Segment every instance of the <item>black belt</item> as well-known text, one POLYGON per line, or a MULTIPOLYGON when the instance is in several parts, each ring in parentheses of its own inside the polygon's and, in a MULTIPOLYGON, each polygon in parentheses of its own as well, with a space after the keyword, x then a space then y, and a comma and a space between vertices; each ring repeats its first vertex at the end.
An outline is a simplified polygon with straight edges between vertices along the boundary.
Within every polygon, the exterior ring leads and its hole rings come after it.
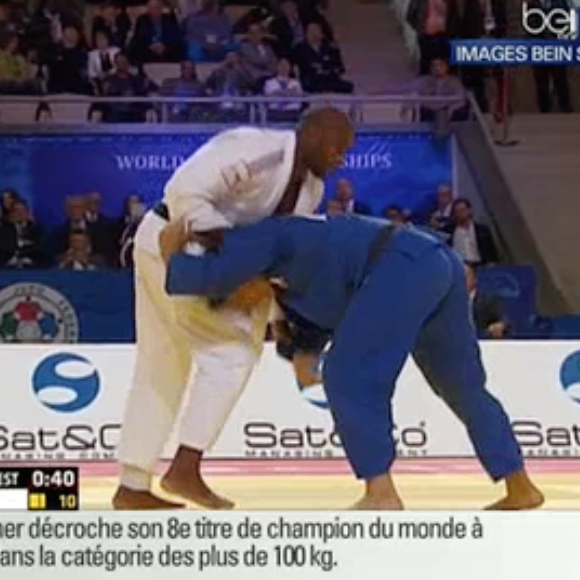
POLYGON ((376 264, 388 246, 393 236, 400 226, 388 225, 381 228, 370 246, 363 272, 365 277, 369 275, 376 264))
POLYGON ((169 209, 165 203, 161 202, 154 207, 152 211, 158 216, 165 220, 166 221, 170 221, 169 209))

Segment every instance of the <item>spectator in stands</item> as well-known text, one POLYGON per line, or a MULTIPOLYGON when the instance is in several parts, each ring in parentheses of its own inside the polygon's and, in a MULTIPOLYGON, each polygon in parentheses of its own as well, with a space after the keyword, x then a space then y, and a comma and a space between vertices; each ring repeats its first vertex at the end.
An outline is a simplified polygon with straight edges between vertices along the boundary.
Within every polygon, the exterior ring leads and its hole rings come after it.
POLYGON ((475 267, 486 265, 491 265, 498 262, 498 252, 491 231, 489 227, 474 220, 472 206, 469 200, 462 198, 458 198, 453 202, 452 213, 453 223, 444 229, 445 233, 449 234, 449 243, 465 262, 475 267))
POLYGON ((21 95, 38 93, 39 89, 38 85, 32 77, 29 64, 25 58, 19 51, 20 47, 20 40, 17 34, 9 33, 4 39, 0 39, 0 94, 17 94, 21 95))
MULTIPOLYGON (((507 0, 463 0, 464 3, 459 24, 459 37, 467 39, 498 38, 505 38, 507 30, 507 0)), ((486 75, 488 71, 486 67, 474 66, 465 66, 460 68, 459 74, 465 87, 473 93, 482 112, 487 113, 489 109, 486 84, 486 75)), ((492 70, 492 74, 496 76, 502 73, 500 69, 492 70)))
POLYGON ((22 35, 25 30, 25 13, 24 6, 20 7, 15 3, 4 0, 0 4, 0 38, 4 38, 6 35, 13 34, 22 35))
POLYGON ((70 196, 65 203, 66 219, 62 224, 55 229, 54 234, 55 239, 54 243, 56 254, 60 254, 64 252, 68 246, 68 240, 72 231, 81 231, 86 232, 90 237, 91 233, 91 226, 86 219, 86 199, 81 196, 70 196))
POLYGON ((239 53, 242 63, 248 72, 253 82, 256 91, 261 91, 266 80, 276 74, 277 64, 277 58, 271 46, 265 42, 264 34, 264 30, 261 24, 252 24, 248 30, 247 39, 241 43, 239 53))
POLYGON ((299 44, 295 49, 294 58, 300 72, 300 77, 304 90, 309 93, 340 93, 349 94, 353 92, 354 88, 351 82, 343 78, 345 69, 339 48, 325 39, 320 25, 316 23, 309 23, 306 32, 306 41, 299 44))
POLYGON ((134 61, 138 63, 165 62, 181 62, 184 57, 184 46, 180 27, 174 12, 164 13, 164 6, 162 0, 149 0, 146 13, 139 16, 135 25, 135 30, 130 43, 129 53, 134 61))
MULTIPOLYGON (((163 81, 160 91, 161 95, 167 97, 174 97, 191 98, 202 97, 206 95, 206 90, 205 85, 198 79, 195 62, 185 61, 181 65, 181 72, 180 77, 167 79, 163 81)), ((185 122, 194 120, 195 116, 203 107, 192 103, 179 103, 168 105, 170 121, 185 122)))
POLYGON ((251 95, 253 90, 253 80, 246 68, 242 64, 238 53, 234 52, 230 52, 221 66, 211 73, 206 82, 206 88, 209 94, 214 96, 218 96, 222 98, 219 107, 221 114, 226 111, 234 113, 238 112, 240 115, 233 115, 234 117, 241 116, 242 113, 247 110, 247 106, 242 103, 235 103, 228 100, 228 97, 236 96, 241 97, 251 95))
POLYGON ((429 73, 432 61, 438 59, 448 60, 450 55, 449 40, 457 36, 459 31, 459 10, 457 0, 411 0, 408 7, 407 16, 407 22, 416 31, 420 56, 419 75, 425 75, 429 73))
MULTIPOLYGON (((537 66, 533 67, 538 107, 541 113, 550 113, 554 110, 553 96, 554 92, 558 103, 561 113, 568 113, 573 111, 571 100, 567 65, 549 65, 547 66, 537 66)), ((566 0, 528 0, 528 6, 530 10, 536 10, 544 13, 543 18, 547 19, 552 10, 560 9, 567 13, 570 9, 570 3, 566 0)), ((544 27, 544 33, 532 35, 535 39, 554 39, 557 35, 544 27)), ((541 27, 538 24, 539 17, 534 15, 530 17, 530 26, 536 29, 541 27)))
POLYGON ((272 7, 269 2, 266 1, 260 5, 253 7, 236 22, 234 23, 232 32, 234 36, 243 35, 247 35, 250 27, 254 24, 259 24, 266 29, 267 23, 273 18, 272 7))
POLYGON ((88 59, 88 75, 94 87, 95 94, 103 95, 103 84, 107 77, 114 73, 115 59, 116 55, 120 52, 119 48, 111 45, 111 38, 108 31, 104 29, 98 29, 94 36, 94 44, 95 48, 89 52, 88 59))
POLYGON ((40 0, 32 15, 26 31, 26 42, 28 47, 37 52, 39 62, 42 56, 53 49, 53 44, 62 42, 64 29, 68 27, 74 27, 80 30, 83 26, 83 16, 84 6, 73 0, 65 0, 61 2, 54 0, 40 0))
POLYGON ((48 103, 40 103, 37 108, 35 114, 35 121, 39 123, 49 123, 53 121, 52 111, 48 103))
POLYGON ((92 27, 92 34, 95 39, 98 32, 104 32, 110 40, 110 44, 115 47, 124 48, 127 42, 129 32, 131 29, 131 21, 125 10, 115 1, 108 1, 101 7, 101 14, 95 17, 92 27))
POLYGON ((4 38, 8 33, 13 32, 12 27, 10 22, 9 7, 4 4, 0 4, 0 38, 4 38))
POLYGON ((104 215, 101 210, 102 202, 102 197, 100 193, 96 192, 90 192, 85 199, 85 217, 90 233, 92 247, 97 254, 107 261, 107 263, 111 263, 116 256, 115 239, 115 230, 114 225, 111 220, 104 215))
POLYGON ((356 201, 352 184, 348 179, 340 179, 337 184, 333 200, 337 202, 342 209, 342 213, 348 214, 371 215, 372 211, 370 207, 363 203, 356 201))
POLYGON ((420 96, 451 98, 456 97, 459 102, 452 104, 423 104, 420 108, 420 121, 425 122, 434 122, 442 125, 448 121, 455 121, 464 120, 466 116, 466 93, 461 81, 457 76, 450 74, 449 66, 446 60, 436 59, 431 62, 431 74, 419 77, 414 84, 413 93, 420 96))
POLYGON ((65 253, 59 259, 59 268, 64 269, 83 271, 95 270, 106 266, 101 257, 93 253, 90 236, 84 230, 72 230, 68 237, 68 247, 65 253))
POLYGON ((185 23, 188 58, 196 62, 221 62, 229 51, 235 50, 236 46, 233 39, 232 27, 229 20, 223 13, 215 0, 203 0, 201 11, 188 16, 185 23))
POLYGON ((266 81, 264 87, 264 95, 268 97, 287 98, 296 99, 292 102, 280 103, 274 103, 268 106, 272 113, 269 117, 272 120, 285 121, 289 122, 296 121, 303 106, 299 98, 303 95, 302 86, 292 73, 292 64, 286 59, 283 58, 278 61, 276 76, 266 81))
POLYGON ((16 203, 21 200, 19 193, 15 190, 11 188, 3 189, 0 199, 0 227, 3 222, 8 221, 12 209, 16 203))
POLYGON ((146 208, 140 196, 136 194, 132 194, 125 199, 124 213, 118 223, 118 230, 119 264, 121 268, 133 268, 133 246, 134 238, 137 228, 145 214, 146 208))
POLYGON ((508 331, 508 325, 503 314, 502 304, 498 298, 490 294, 480 292, 478 288, 477 279, 475 271, 471 265, 466 264, 466 280, 472 312, 472 318, 479 335, 483 339, 497 339, 506 338, 508 331))
POLYGON ((84 47, 79 31, 73 27, 66 27, 63 31, 62 41, 52 47, 45 60, 48 70, 48 92, 54 94, 64 93, 83 94, 88 94, 92 92, 87 73, 87 53, 84 47))
POLYGON ((298 4, 293 0, 284 0, 281 5, 281 13, 270 22, 269 30, 276 39, 275 48, 277 53, 280 58, 291 58, 295 47, 306 40, 305 34, 307 26, 312 22, 318 23, 322 28, 325 39, 329 41, 333 41, 333 32, 328 22, 321 13, 315 9, 305 8, 299 9, 298 4))
POLYGON ((409 223, 410 213, 409 211, 404 209, 398 205, 393 204, 386 207, 383 213, 384 217, 389 220, 397 224, 401 225, 409 223))
POLYGON ((32 218, 25 202, 19 199, 13 205, 7 220, 0 225, 0 266, 8 268, 18 268, 16 269, 39 267, 44 264, 42 249, 42 231, 32 218))
POLYGON ((447 184, 442 184, 438 187, 437 194, 437 208, 430 217, 429 224, 434 230, 441 231, 449 227, 452 223, 453 193, 452 188, 447 184))
POLYGON ((273 19, 270 25, 269 30, 276 39, 275 46, 276 51, 279 58, 291 58, 295 46, 305 41, 305 34, 306 26, 299 12, 297 4, 292 0, 286 0, 281 3, 281 14, 273 19))
MULTIPOLYGON (((156 89, 155 85, 145 76, 141 74, 133 74, 127 57, 124 53, 120 52, 115 57, 115 71, 104 81, 104 95, 110 97, 143 97, 148 96, 153 93, 156 89)), ((113 103, 108 106, 106 116, 106 120, 112 122, 144 122, 147 112, 152 106, 145 104, 123 103, 113 103)))

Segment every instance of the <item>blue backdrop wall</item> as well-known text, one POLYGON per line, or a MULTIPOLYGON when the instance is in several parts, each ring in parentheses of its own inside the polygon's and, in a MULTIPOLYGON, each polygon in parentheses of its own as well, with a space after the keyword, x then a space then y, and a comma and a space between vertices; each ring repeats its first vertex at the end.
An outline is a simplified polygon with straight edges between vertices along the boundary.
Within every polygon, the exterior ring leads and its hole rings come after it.
MULTIPOLYGON (((124 198, 131 193, 140 193, 149 206, 161 197, 165 183, 176 167, 206 141, 211 133, 186 134, 135 134, 129 135, 83 134, 4 136, 0 137, 0 189, 13 188, 19 191, 33 207, 36 218, 48 225, 62 221, 65 197, 97 191, 103 195, 105 213, 111 216, 120 214, 124 198)), ((436 139, 429 133, 413 133, 361 133, 342 170, 329 179, 327 191, 330 195, 338 178, 346 178, 353 182, 358 200, 370 206, 375 214, 380 214, 387 205, 395 203, 418 213, 426 213, 433 202, 437 186, 452 180, 452 149, 450 140, 436 139)))

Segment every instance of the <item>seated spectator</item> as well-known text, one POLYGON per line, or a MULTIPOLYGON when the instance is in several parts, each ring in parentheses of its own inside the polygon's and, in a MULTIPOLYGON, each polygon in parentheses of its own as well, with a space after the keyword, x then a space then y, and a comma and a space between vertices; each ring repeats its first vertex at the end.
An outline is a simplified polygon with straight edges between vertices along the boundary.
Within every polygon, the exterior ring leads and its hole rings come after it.
POLYGON ((228 101, 228 97, 236 96, 240 97, 252 95, 253 81, 246 68, 242 66, 239 56, 236 52, 230 52, 222 65, 211 73, 206 82, 206 89, 210 95, 222 98, 219 107, 222 111, 243 111, 247 110, 247 106, 243 103, 236 103, 228 101))
POLYGON ((267 22, 268 22, 273 16, 270 4, 267 2, 260 6, 254 6, 236 22, 234 23, 232 32, 234 36, 247 35, 250 27, 255 24, 258 24, 265 28, 267 22))
POLYGON ((99 95, 103 94, 103 84, 106 78, 114 72, 115 60, 116 55, 120 52, 119 48, 111 45, 111 39, 107 30, 101 29, 96 32, 94 38, 94 44, 95 48, 89 52, 88 59, 88 76, 94 87, 95 93, 99 95))
POLYGON ((53 117, 51 107, 46 103, 40 103, 37 108, 35 114, 35 121, 39 123, 49 123, 53 121, 53 117))
POLYGON ((287 98, 292 98, 296 100, 283 103, 273 103, 268 106, 273 114, 269 117, 274 120, 295 121, 303 108, 303 104, 300 99, 303 94, 302 86, 299 81, 292 74, 292 64, 286 59, 279 59, 277 67, 277 75, 265 82, 264 89, 264 95, 268 97, 287 98))
POLYGON ((389 220, 398 225, 402 225, 410 223, 410 213, 399 206, 394 204, 389 206, 384 210, 383 214, 385 218, 389 220))
POLYGON ((68 27, 73 27, 79 30, 83 27, 83 13, 84 7, 76 5, 74 1, 68 1, 58 2, 47 0, 40 0, 28 24, 25 38, 27 46, 38 54, 39 58, 44 54, 51 51, 54 43, 61 43, 64 29, 68 27))
POLYGON ((498 252, 490 229, 486 225, 476 222, 473 217, 472 206, 468 199, 458 198, 453 202, 452 211, 452 224, 444 229, 445 233, 449 234, 449 242, 451 246, 463 259, 466 263, 474 267, 493 264, 498 262, 498 252))
POLYGON ((54 94, 64 93, 83 94, 88 94, 92 92, 87 73, 87 53, 83 45, 80 34, 75 27, 66 27, 63 32, 62 42, 53 46, 49 53, 45 54, 45 61, 48 71, 48 92, 54 94))
POLYGON ((473 322, 478 332, 479 337, 483 339, 498 339, 505 338, 508 334, 508 324, 504 317, 501 302, 496 296, 480 292, 478 288, 476 273, 472 266, 466 263, 466 281, 469 294, 473 322))
POLYGON ((92 35, 95 39, 97 32, 104 32, 109 39, 112 46, 123 48, 126 46, 128 35, 131 28, 131 21, 125 10, 121 8, 118 2, 112 1, 107 1, 101 9, 101 14, 94 18, 92 28, 92 35))
POLYGON ((137 228, 145 214, 146 208, 140 196, 136 194, 129 195, 125 202, 124 213, 118 223, 118 230, 119 264, 121 268, 133 268, 133 252, 134 238, 137 228))
POLYGON ((137 63, 166 62, 181 62, 184 57, 184 47, 181 30, 174 12, 164 14, 164 6, 162 0, 149 0, 146 13, 139 16, 136 23, 134 33, 129 46, 129 53, 132 59, 137 63))
MULTIPOLYGON (((177 78, 172 78, 164 80, 161 86, 160 91, 161 96, 168 97, 176 97, 191 98, 202 97, 206 95, 205 85, 198 79, 196 67, 194 62, 184 61, 181 65, 181 75, 177 78)), ((178 103, 167 105, 170 111, 169 118, 171 121, 184 122, 194 120, 195 114, 200 111, 203 107, 192 103, 178 103)))
POLYGON ((425 122, 433 122, 456 121, 464 120, 466 116, 466 94, 465 89, 460 79, 450 73, 448 63, 441 59, 436 59, 431 62, 431 73, 416 80, 412 92, 418 96, 435 97, 457 97, 460 101, 456 104, 421 104, 420 109, 420 121, 425 122))
POLYGON ((113 222, 103 214, 101 210, 102 200, 101 194, 97 192, 91 192, 85 198, 85 216, 90 232, 92 246, 95 252, 109 263, 113 261, 116 251, 114 236, 115 232, 113 222))
POLYGON ((86 219, 87 203, 86 197, 78 196, 72 196, 66 199, 65 212, 66 210, 66 218, 64 222, 53 231, 54 241, 53 248, 56 255, 60 255, 67 250, 70 233, 74 231, 86 232, 91 237, 93 233, 93 228, 91 223, 86 219))
POLYGON ((1 195, 0 204, 0 224, 5 221, 9 221, 12 209, 17 202, 21 200, 19 193, 13 189, 9 188, 3 190, 1 195))
POLYGON ((24 201, 18 200, 13 205, 7 220, 0 225, 0 266, 8 268, 31 268, 43 266, 45 262, 42 250, 42 231, 31 217, 27 206, 24 201))
POLYGON ((269 30, 276 39, 275 44, 275 49, 279 58, 291 58, 295 47, 299 44, 305 41, 305 32, 308 25, 312 22, 319 23, 323 31, 324 36, 327 40, 332 41, 333 37, 332 29, 324 17, 317 10, 303 8, 300 10, 297 3, 293 0, 284 0, 281 4, 281 13, 270 22, 269 30))
POLYGON ((310 23, 307 28, 306 35, 306 41, 297 45, 294 54, 294 58, 300 72, 300 78, 304 89, 310 93, 338 93, 349 94, 353 92, 355 86, 349 81, 344 79, 345 68, 339 48, 325 39, 320 25, 316 23, 310 23))
POLYGON ((79 230, 74 230, 69 234, 68 241, 68 247, 65 253, 59 259, 59 268, 72 270, 83 271, 94 270, 105 267, 105 263, 101 257, 93 253, 90 236, 85 231, 79 230))
POLYGON ((344 179, 340 179, 337 183, 335 194, 333 199, 342 207, 342 213, 349 214, 372 215, 372 211, 370 207, 365 204, 355 200, 353 187, 351 181, 344 179))
MULTIPOLYGON (((103 90, 106 97, 141 97, 148 96, 157 90, 155 86, 146 76, 139 74, 133 74, 127 57, 124 53, 120 52, 115 56, 115 71, 105 80, 103 90)), ((145 120, 147 111, 153 107, 147 104, 121 103, 111 103, 108 107, 106 116, 107 122, 124 123, 141 122, 145 120)))
POLYGON ((276 74, 277 62, 277 58, 271 46, 264 41, 264 30, 261 24, 252 24, 249 29, 246 40, 241 43, 239 52, 242 63, 248 72, 253 82, 256 91, 261 91, 266 80, 276 74))
POLYGON ((188 47, 188 58, 195 62, 221 62, 227 53, 237 48, 233 38, 232 27, 229 20, 223 13, 215 0, 203 0, 202 10, 188 16, 185 23, 186 36, 185 36, 188 47))
POLYGON ((11 94, 15 95, 34 94, 39 92, 39 88, 38 84, 32 77, 29 64, 26 59, 20 52, 20 40, 18 35, 14 34, 8 34, 4 39, 0 39, 0 94, 11 94))
POLYGON ((439 231, 446 230, 452 223, 453 192, 450 186, 446 184, 439 185, 437 192, 437 209, 430 217, 429 224, 432 229, 439 231))

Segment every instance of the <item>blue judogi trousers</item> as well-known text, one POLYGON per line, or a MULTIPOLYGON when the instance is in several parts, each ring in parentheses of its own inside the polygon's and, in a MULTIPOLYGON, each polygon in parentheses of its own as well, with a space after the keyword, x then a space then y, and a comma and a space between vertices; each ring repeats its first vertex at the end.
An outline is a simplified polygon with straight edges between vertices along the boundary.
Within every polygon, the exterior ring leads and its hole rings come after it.
POLYGON ((393 428, 392 398, 397 380, 410 352, 431 387, 444 401, 464 425, 480 461, 492 479, 497 481, 523 468, 523 460, 508 418, 500 403, 485 388, 486 378, 474 329, 471 321, 463 264, 452 251, 442 247, 411 260, 403 252, 387 250, 376 265, 367 281, 354 297, 336 333, 324 366, 324 385, 337 430, 356 476, 366 480, 388 472, 396 456, 393 428))

